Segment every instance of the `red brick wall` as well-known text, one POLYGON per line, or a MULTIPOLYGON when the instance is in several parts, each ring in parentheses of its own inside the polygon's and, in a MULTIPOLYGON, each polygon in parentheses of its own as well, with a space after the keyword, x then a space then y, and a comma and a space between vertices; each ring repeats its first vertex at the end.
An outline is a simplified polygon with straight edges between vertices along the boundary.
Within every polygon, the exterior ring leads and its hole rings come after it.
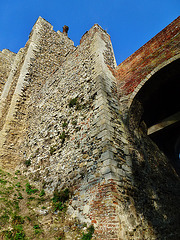
POLYGON ((118 90, 120 96, 125 95, 131 94, 141 81, 153 70, 160 64, 180 53, 180 16, 170 24, 149 41, 138 50, 129 57, 116 68, 115 75, 117 79, 118 90))
POLYGON ((113 180, 109 180, 109 182, 107 183, 96 184, 90 191, 91 193, 89 194, 95 194, 95 197, 90 206, 91 212, 89 216, 90 219, 92 224, 97 224, 98 226, 99 227, 95 229, 95 235, 97 239, 118 240, 118 234, 120 226, 119 224, 119 220, 117 215, 117 211, 116 207, 118 203, 114 195, 118 194, 117 193, 116 184, 113 180))

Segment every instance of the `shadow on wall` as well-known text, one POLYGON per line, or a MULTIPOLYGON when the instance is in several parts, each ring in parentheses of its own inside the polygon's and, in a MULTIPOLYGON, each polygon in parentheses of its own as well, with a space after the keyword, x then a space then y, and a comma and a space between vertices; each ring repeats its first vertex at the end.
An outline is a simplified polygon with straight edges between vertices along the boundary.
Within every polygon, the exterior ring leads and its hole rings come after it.
POLYGON ((134 182, 136 189, 135 196, 133 196, 134 201, 137 212, 143 215, 148 222, 154 229, 158 239, 175 239, 180 239, 180 217, 179 213, 180 205, 180 182, 178 177, 175 172, 172 168, 167 159, 165 155, 161 152, 157 146, 148 136, 142 135, 140 139, 134 136, 135 145, 134 148, 135 149, 132 153, 133 165, 133 172, 134 182))
POLYGON ((137 95, 132 104, 130 109, 128 122, 130 133, 130 138, 133 150, 131 151, 134 183, 136 191, 133 194, 133 198, 135 202, 135 206, 138 213, 143 215, 155 232, 158 239, 165 240, 173 239, 174 240, 180 239, 180 183, 180 179, 178 175, 180 172, 179 164, 180 130, 179 122, 173 125, 156 132, 148 137, 147 132, 148 128, 162 122, 168 117, 173 115, 180 110, 178 95, 178 87, 179 73, 178 74, 179 59, 177 61, 164 68, 150 78, 137 95))

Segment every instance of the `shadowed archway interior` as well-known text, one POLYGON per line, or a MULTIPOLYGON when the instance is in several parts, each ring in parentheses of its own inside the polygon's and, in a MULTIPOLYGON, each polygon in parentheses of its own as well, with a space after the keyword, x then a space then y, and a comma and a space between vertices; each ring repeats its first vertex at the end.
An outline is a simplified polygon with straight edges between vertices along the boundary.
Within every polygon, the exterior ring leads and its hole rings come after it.
POLYGON ((178 174, 180 175, 180 75, 179 71, 180 67, 180 59, 178 59, 163 68, 153 75, 145 84, 140 90, 136 97, 136 99, 140 102, 143 109, 143 113, 140 121, 144 121, 148 129, 148 134, 151 139, 157 144, 161 151, 163 151, 168 158, 178 174))

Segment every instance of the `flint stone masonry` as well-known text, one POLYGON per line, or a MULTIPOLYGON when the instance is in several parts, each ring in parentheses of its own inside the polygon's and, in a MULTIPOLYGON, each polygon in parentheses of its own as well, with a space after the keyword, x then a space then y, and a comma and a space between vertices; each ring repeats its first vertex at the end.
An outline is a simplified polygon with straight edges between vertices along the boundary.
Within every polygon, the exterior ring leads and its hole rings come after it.
POLYGON ((1 95, 4 86, 7 80, 8 76, 9 73, 12 67, 13 62, 16 55, 16 54, 12 52, 7 49, 3 49, 2 52, 0 50, 0 93, 1 95))
MULTIPOLYGON (((94 239, 132 240, 141 239, 176 239, 180 237, 178 217, 180 185, 179 178, 165 155, 161 152, 157 146, 137 124, 139 120, 131 117, 133 129, 127 123, 126 118, 134 90, 144 77, 149 74, 148 65, 145 69, 142 63, 144 56, 140 61, 133 55, 117 67, 109 34, 96 23, 80 40, 80 45, 76 47, 66 34, 59 31, 55 32, 50 23, 39 17, 33 28, 26 45, 16 55, 9 52, 5 54, 11 60, 6 64, 0 64, 0 69, 5 69, 4 78, 0 100, 0 165, 10 171, 14 169, 20 169, 33 184, 43 187, 47 193, 52 194, 55 189, 71 188, 73 192, 67 211, 70 216, 95 227, 94 239), (133 71, 129 61, 143 67, 143 75, 139 74, 138 69, 132 76, 129 72, 133 71), (135 86, 131 92, 124 87, 128 81, 135 86), (31 164, 28 167, 24 164, 27 160, 31 164)), ((171 32, 164 41, 162 47, 169 57, 177 58, 179 52, 177 43, 179 22, 178 18, 142 48, 147 54, 146 49, 156 63, 153 67, 150 61, 151 70, 164 62, 166 58, 159 59, 155 50, 150 51, 151 45, 159 46, 161 36, 165 36, 167 32, 171 32), (172 48, 165 47, 170 41, 172 48)), ((141 107, 137 105, 136 111, 140 113, 141 107)))

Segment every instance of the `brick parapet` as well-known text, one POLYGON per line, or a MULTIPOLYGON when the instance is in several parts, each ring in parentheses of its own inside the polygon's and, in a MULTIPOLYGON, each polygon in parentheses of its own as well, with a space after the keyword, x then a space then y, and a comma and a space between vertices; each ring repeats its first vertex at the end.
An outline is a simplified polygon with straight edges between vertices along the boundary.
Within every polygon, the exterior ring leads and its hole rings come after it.
MULTIPOLYGON (((40 17, 31 32, 30 38, 22 52, 22 62, 15 66, 14 79, 14 90, 11 86, 7 92, 12 96, 9 109, 13 110, 13 117, 7 128, 5 140, 1 154, 1 162, 4 168, 16 167, 34 184, 45 189, 47 193, 52 194, 55 189, 59 190, 67 187, 73 189, 73 195, 70 200, 67 212, 69 217, 95 226, 94 238, 99 239, 127 240, 144 239, 159 239, 160 233, 165 240, 168 222, 166 215, 170 216, 175 197, 170 196, 171 192, 176 196, 178 189, 178 185, 166 158, 140 129, 136 125, 133 134, 124 122, 123 110, 127 108, 122 104, 129 101, 129 95, 124 94, 119 101, 116 79, 112 73, 116 66, 111 42, 108 34, 97 25, 96 25, 83 37, 79 46, 75 48, 72 41, 66 36, 60 32, 56 33, 50 24, 40 17), (162 195, 166 193, 169 200, 172 204, 168 206, 162 195), (177 191, 172 189, 173 183, 177 184, 177 191), (19 91, 16 99, 13 91, 19 91), (27 160, 30 166, 24 165, 27 160)), ((174 207, 172 221, 176 221, 177 215, 174 207)))
POLYGON ((145 77, 155 69, 159 65, 175 56, 180 53, 179 43, 180 39, 180 17, 175 20, 149 41, 143 46, 123 62, 116 68, 115 75, 117 79, 117 86, 118 90, 119 98, 123 97, 132 93, 145 77))

